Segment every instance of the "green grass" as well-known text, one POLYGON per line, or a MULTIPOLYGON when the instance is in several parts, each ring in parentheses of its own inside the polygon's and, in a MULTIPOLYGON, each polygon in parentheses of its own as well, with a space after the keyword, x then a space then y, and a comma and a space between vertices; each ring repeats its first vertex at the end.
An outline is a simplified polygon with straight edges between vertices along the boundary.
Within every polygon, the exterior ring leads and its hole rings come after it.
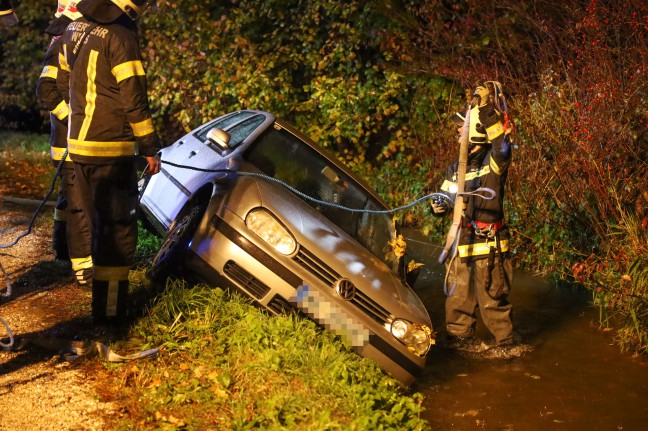
POLYGON ((101 380, 103 385, 119 385, 119 405, 130 413, 110 425, 118 430, 144 429, 305 430, 427 430, 427 422, 421 419, 422 394, 410 394, 395 380, 383 373, 375 363, 352 352, 331 334, 322 331, 311 321, 292 315, 272 316, 254 306, 242 296, 204 285, 189 287, 183 280, 170 280, 166 290, 156 300, 147 316, 140 320, 132 330, 130 340, 117 347, 122 350, 161 347, 160 357, 132 364, 106 365, 107 378, 101 380))
POLYGON ((0 130, 0 151, 15 151, 23 153, 28 153, 37 157, 44 152, 49 155, 49 135, 40 133, 15 132, 15 131, 0 130))

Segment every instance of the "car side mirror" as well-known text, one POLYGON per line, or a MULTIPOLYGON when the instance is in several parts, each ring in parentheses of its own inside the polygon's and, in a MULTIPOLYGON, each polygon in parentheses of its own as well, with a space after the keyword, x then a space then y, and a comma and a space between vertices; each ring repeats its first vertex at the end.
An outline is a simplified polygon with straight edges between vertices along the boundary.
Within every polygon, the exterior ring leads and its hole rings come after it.
POLYGON ((230 135, 226 132, 219 128, 215 127, 210 129, 206 136, 208 141, 216 145, 222 149, 226 149, 229 148, 230 135))
POLYGON ((335 184, 339 183, 340 182, 340 178, 334 171, 331 167, 327 166, 326 166, 322 169, 321 173, 330 181, 335 184))

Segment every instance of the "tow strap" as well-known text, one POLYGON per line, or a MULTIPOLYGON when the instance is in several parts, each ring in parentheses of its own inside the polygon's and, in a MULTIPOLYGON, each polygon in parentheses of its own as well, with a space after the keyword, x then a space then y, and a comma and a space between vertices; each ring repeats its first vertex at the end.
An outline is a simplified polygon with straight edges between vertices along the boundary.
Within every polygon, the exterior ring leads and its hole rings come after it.
POLYGON ((67 340, 54 338, 40 337, 29 338, 28 337, 16 339, 13 347, 6 348, 4 343, 0 349, 1 351, 21 351, 29 345, 34 345, 50 351, 54 351, 67 361, 74 361, 98 356, 107 361, 112 362, 123 362, 157 356, 159 353, 159 348, 150 349, 127 355, 120 355, 116 353, 109 347, 103 343, 92 341, 87 341, 67 340))
POLYGON ((457 247, 461 230, 460 226, 464 208, 465 177, 466 175, 468 155, 468 144, 469 127, 471 106, 469 104, 466 110, 465 117, 459 141, 460 145, 460 149, 458 161, 457 176, 457 189, 453 212, 453 221, 446 238, 446 244, 438 259, 439 264, 444 264, 448 257, 453 258, 456 256, 457 247))

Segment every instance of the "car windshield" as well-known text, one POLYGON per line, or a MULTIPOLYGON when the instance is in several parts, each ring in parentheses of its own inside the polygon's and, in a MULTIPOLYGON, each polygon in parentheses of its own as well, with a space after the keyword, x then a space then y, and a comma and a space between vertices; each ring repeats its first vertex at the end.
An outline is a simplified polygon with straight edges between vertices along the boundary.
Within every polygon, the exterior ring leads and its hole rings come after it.
POLYGON ((393 239, 393 229, 390 214, 371 213, 372 210, 385 210, 383 206, 357 182, 348 176, 327 159, 301 140, 284 129, 271 128, 245 152, 244 158, 265 174, 284 182, 308 196, 330 204, 319 203, 308 199, 303 200, 309 204, 359 242, 379 259, 395 269, 396 258, 388 242, 393 239), (350 212, 339 207, 362 209, 370 212, 350 212))

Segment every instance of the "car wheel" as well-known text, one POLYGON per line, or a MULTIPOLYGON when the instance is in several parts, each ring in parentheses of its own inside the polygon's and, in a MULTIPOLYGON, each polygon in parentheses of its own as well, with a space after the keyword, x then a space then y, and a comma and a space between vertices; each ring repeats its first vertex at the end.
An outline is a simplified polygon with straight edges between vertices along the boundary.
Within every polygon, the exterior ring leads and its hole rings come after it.
POLYGON ((186 211, 183 211, 174 221, 171 225, 165 238, 158 252, 153 260, 152 266, 146 274, 151 278, 155 280, 160 280, 166 278, 171 272, 180 269, 187 252, 188 246, 202 219, 207 204, 199 204, 191 207, 186 211))

